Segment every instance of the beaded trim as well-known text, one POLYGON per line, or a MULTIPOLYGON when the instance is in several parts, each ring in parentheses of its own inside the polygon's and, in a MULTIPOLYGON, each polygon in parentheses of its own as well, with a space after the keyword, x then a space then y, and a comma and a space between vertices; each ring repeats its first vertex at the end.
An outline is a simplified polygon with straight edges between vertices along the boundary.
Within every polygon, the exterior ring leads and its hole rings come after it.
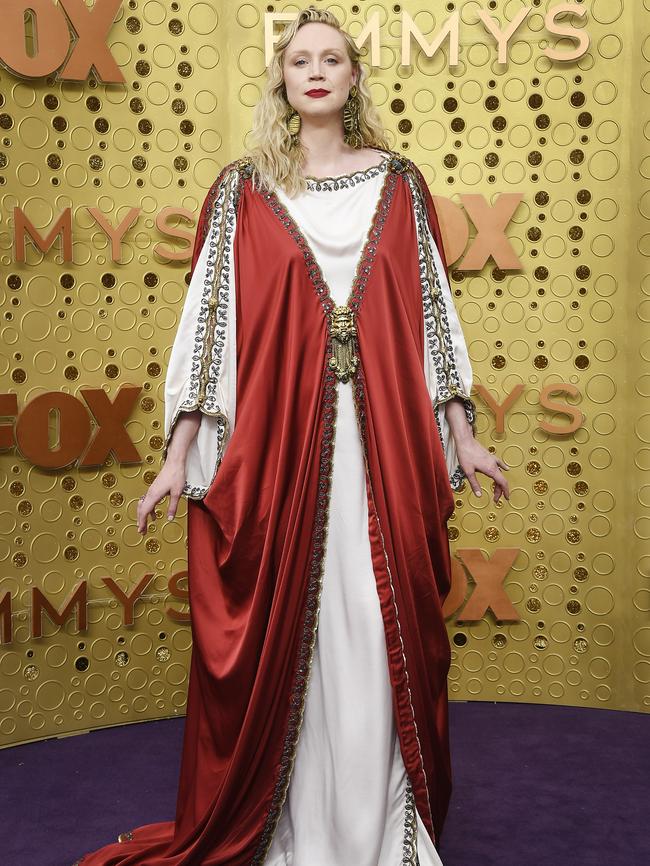
POLYGON ((364 181, 377 176, 386 171, 391 158, 386 156, 379 164, 347 174, 339 175, 334 177, 316 178, 309 176, 305 177, 307 189, 311 191, 336 191, 336 190, 353 188, 364 181))
POLYGON ((325 367, 323 383, 323 431, 321 441, 317 501, 312 539, 311 556, 302 632, 289 703, 288 723, 271 803, 251 866, 260 866, 266 859, 286 797, 297 749, 298 741, 303 719, 306 695, 309 682, 317 633, 323 570, 329 519, 329 508, 338 395, 336 375, 325 367))
MULTIPOLYGON (((354 312, 358 312, 377 247, 392 199, 396 183, 396 175, 401 170, 393 165, 394 159, 386 161, 391 168, 384 178, 367 237, 358 262, 347 304, 354 312)), ((336 305, 331 297, 330 290, 323 276, 321 269, 309 243, 285 206, 274 191, 264 194, 264 199, 298 246, 303 255, 307 269, 326 317, 336 305)))
POLYGON ((427 232, 426 207, 416 177, 410 173, 407 176, 412 195, 417 227, 417 234, 424 318, 430 352, 436 370, 438 402, 444 402, 457 394, 462 393, 462 383, 454 358, 453 343, 444 299, 427 232))
MULTIPOLYGON (((428 348, 436 373, 437 397, 433 407, 439 436, 444 448, 443 430, 440 417, 441 405, 453 397, 462 399, 466 418, 472 428, 472 433, 476 435, 476 405, 469 395, 465 394, 456 362, 445 300, 431 247, 431 241, 427 227, 427 210, 419 179, 414 171, 408 171, 407 178, 411 191, 416 221, 424 320, 428 348)), ((466 476, 458 464, 450 477, 451 489, 458 490, 466 476)))
MULTIPOLYGON (((290 699, 290 706, 287 730, 271 803, 256 852, 250 866, 260 866, 267 856, 287 794, 301 729, 317 631, 329 512, 334 439, 336 426, 338 395, 336 376, 325 363, 323 377, 323 429, 321 443, 317 501, 312 540, 311 561, 301 639, 290 699)), ((361 253, 348 304, 358 311, 396 183, 396 175, 393 169, 385 178, 366 241, 361 253)), ((313 252, 291 216, 272 191, 264 196, 265 200, 303 252, 309 276, 328 320, 327 314, 334 304, 313 252)))
POLYGON ((230 254, 234 230, 238 196, 239 178, 237 170, 233 168, 227 175, 219 189, 210 223, 209 252, 205 272, 203 292, 198 317, 198 326, 196 334, 190 375, 189 400, 196 400, 202 409, 209 413, 217 409, 215 392, 221 369, 227 333, 227 316, 229 300, 231 263, 230 254))
MULTIPOLYGON (((213 413, 202 412, 205 414, 214 414, 218 419, 218 424, 216 433, 217 445, 217 455, 213 469, 213 473, 211 478, 207 485, 193 485, 186 481, 181 494, 192 499, 203 499, 212 485, 222 461, 225 444, 229 439, 229 423, 227 417, 220 411, 213 413)), ((199 406, 186 406, 184 402, 175 414, 170 427, 170 434, 165 445, 165 452, 168 446, 173 426, 181 411, 191 411, 199 406)))
MULTIPOLYGON (((386 551, 382 529, 377 521, 391 593, 403 663, 404 679, 408 700, 413 730, 417 744, 420 769, 424 782, 424 787, 427 797, 427 803, 432 827, 433 823, 432 813, 421 746, 409 682, 408 668, 402 636, 395 592, 388 557, 386 551)), ((370 473, 368 455, 368 443, 366 419, 366 399, 365 378, 361 367, 353 382, 353 392, 355 409, 361 438, 369 495, 374 503, 374 491, 370 473)))
MULTIPOLYGON (((458 491, 462 488, 466 475, 459 464, 454 471, 450 476, 450 485, 454 491, 458 491)), ((436 419, 438 423, 438 427, 440 432, 440 424, 436 415, 436 419)))
MULTIPOLYGON (((463 403, 466 418, 472 429, 473 436, 476 436, 476 405, 472 399, 457 393, 457 395, 463 403)), ((463 489, 464 482, 466 475, 459 463, 449 476, 450 485, 454 491, 458 492, 463 489)), ((444 401, 437 401, 433 403, 434 416, 440 440, 444 447, 444 439, 441 416, 444 411, 444 401)))
POLYGON ((235 163, 230 163, 222 171, 207 195, 204 207, 206 215, 195 242, 198 248, 202 248, 209 234, 209 252, 203 277, 202 295, 197 316, 187 394, 174 413, 162 451, 163 463, 166 458, 175 424, 181 412, 200 409, 202 413, 218 418, 217 433, 217 456, 212 477, 208 485, 192 485, 187 481, 181 494, 190 498, 201 499, 206 495, 220 465, 229 429, 229 421, 217 399, 217 386, 221 372, 224 350, 228 336, 227 321, 229 302, 232 242, 235 229, 237 207, 243 183, 235 163))
POLYGON ((417 848, 417 817, 416 813, 415 800, 410 780, 407 779, 405 798, 404 828, 403 847, 401 866, 419 866, 419 862, 417 848))

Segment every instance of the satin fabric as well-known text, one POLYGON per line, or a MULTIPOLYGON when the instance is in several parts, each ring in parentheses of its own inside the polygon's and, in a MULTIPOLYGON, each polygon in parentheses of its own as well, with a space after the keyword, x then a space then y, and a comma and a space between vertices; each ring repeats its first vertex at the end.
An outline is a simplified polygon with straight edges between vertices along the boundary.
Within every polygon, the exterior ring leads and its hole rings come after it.
MULTIPOLYGON (((370 551, 364 462, 350 382, 339 381, 326 550, 315 647, 300 736, 287 795, 265 866, 393 866, 415 862, 416 850, 419 866, 441 866, 441 860, 413 804, 396 731, 383 625, 370 551)), ((292 199, 280 189, 275 190, 310 245, 335 303, 345 304, 384 179, 385 163, 344 177, 345 183, 308 181, 308 189, 292 199)))
MULTIPOLYGON (((209 195, 202 222, 197 235, 194 266, 171 350, 166 360, 163 459, 179 413, 200 407, 203 416, 196 436, 189 445, 185 462, 186 481, 182 495, 197 499, 206 496, 236 423, 237 379, 236 337, 237 328, 234 241, 237 229, 238 171, 230 170, 223 183, 217 183, 209 195)), ((416 217, 418 251, 425 331, 424 364, 427 385, 435 411, 452 488, 459 490, 464 478, 445 411, 452 393, 462 397, 468 421, 473 424, 475 406, 469 397, 472 385, 472 370, 461 325, 452 298, 437 221, 431 217, 436 239, 432 235, 427 213, 435 215, 429 190, 414 168, 408 175, 416 217)), ((328 255, 330 228, 355 225, 354 214, 358 212, 357 199, 369 182, 375 184, 385 167, 385 163, 322 183, 309 178, 307 194, 319 195, 326 227, 309 235, 336 275, 350 245, 346 235, 328 255), (346 202, 337 212, 338 199, 346 202)), ((305 230, 304 213, 298 222, 305 230)), ((275 190, 282 199, 283 190, 275 190)), ((386 159, 390 154, 379 150, 386 159)))
MULTIPOLYGON (((237 422, 213 482, 203 500, 188 500, 188 562, 193 644, 184 745, 175 822, 153 823, 130 831, 130 841, 109 845, 81 859, 82 866, 176 866, 194 864, 239 866, 264 863, 286 793, 298 738, 317 626, 337 405, 335 376, 328 367, 328 302, 319 289, 318 271, 278 201, 252 190, 249 179, 242 177, 235 242, 237 296, 237 422)), ((405 170, 417 171, 411 162, 396 160, 387 173, 355 292, 360 366, 352 385, 364 456, 371 554, 386 641, 393 707, 402 754, 422 823, 438 845, 451 791, 446 680, 451 654, 441 607, 450 587, 450 556, 445 525, 455 504, 423 369, 423 323, 415 219, 405 170)), ((435 211, 430 211, 431 231, 439 236, 435 211)))

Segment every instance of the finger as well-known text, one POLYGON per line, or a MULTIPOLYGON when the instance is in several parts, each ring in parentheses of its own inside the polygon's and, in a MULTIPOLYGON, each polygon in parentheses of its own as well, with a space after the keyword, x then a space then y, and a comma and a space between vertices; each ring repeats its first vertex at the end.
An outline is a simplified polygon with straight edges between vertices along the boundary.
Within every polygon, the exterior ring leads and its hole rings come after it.
POLYGON ((501 484, 505 484, 506 480, 499 467, 495 461, 489 463, 485 468, 481 468, 479 471, 491 478, 492 480, 501 484))
POLYGON ((144 505, 144 500, 140 505, 139 512, 140 510, 139 521, 139 531, 144 534, 146 534, 148 527, 148 521, 149 511, 144 505))
POLYGON ((501 458, 497 457, 496 458, 497 463, 501 469, 509 470, 510 468, 501 458))
POLYGON ((471 473, 466 474, 467 479, 472 489, 476 496, 480 497, 482 495, 482 491, 479 483, 474 472, 469 472, 471 473))
POLYGON ((178 493, 171 493, 170 496, 170 501, 167 514, 168 520, 172 520, 175 517, 180 496, 178 493))
POLYGON ((499 481, 500 486, 503 494, 506 499, 509 499, 510 492, 509 491, 509 484, 506 478, 502 475, 499 481))
POLYGON ((139 500, 138 507, 138 528, 140 532, 147 533, 147 519, 150 515, 153 521, 155 518, 155 506, 156 502, 152 498, 148 492, 143 498, 139 500))
POLYGON ((505 491, 508 490, 508 483, 504 475, 500 471, 499 469, 495 469, 492 477, 495 482, 495 484, 499 486, 505 494, 505 491))
POLYGON ((497 503, 502 492, 505 494, 508 489, 508 484, 505 478, 498 468, 493 465, 482 470, 487 476, 493 479, 494 495, 494 502, 497 503))
POLYGON ((153 524, 157 517, 156 513, 155 508, 156 503, 154 503, 144 510, 143 517, 143 533, 146 533, 148 530, 148 519, 150 519, 153 524))
POLYGON ((144 499, 142 497, 137 504, 137 524, 138 532, 142 533, 144 525, 146 525, 146 520, 144 511, 143 506, 144 499))
POLYGON ((507 483, 501 484, 495 481, 495 502, 498 502, 502 494, 506 499, 509 499, 509 491, 507 483))

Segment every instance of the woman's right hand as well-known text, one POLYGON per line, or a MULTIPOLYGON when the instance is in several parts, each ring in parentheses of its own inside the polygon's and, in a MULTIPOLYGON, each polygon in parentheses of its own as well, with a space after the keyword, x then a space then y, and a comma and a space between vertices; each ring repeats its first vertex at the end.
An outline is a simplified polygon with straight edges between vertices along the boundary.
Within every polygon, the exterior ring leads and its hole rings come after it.
POLYGON ((151 517, 152 521, 156 519, 155 507, 165 496, 169 495, 168 517, 169 521, 175 517, 178 503, 186 482, 186 476, 185 467, 183 463, 168 459, 144 496, 139 500, 137 508, 137 518, 138 532, 146 535, 148 517, 151 517))

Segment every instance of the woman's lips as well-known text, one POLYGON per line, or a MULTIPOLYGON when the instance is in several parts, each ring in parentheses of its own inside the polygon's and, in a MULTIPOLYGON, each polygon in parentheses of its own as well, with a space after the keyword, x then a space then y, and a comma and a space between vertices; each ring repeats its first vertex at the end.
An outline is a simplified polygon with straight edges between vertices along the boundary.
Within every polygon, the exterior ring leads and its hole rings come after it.
POLYGON ((316 89, 309 91, 305 94, 314 98, 319 98, 328 95, 329 91, 323 90, 314 90, 316 89))

